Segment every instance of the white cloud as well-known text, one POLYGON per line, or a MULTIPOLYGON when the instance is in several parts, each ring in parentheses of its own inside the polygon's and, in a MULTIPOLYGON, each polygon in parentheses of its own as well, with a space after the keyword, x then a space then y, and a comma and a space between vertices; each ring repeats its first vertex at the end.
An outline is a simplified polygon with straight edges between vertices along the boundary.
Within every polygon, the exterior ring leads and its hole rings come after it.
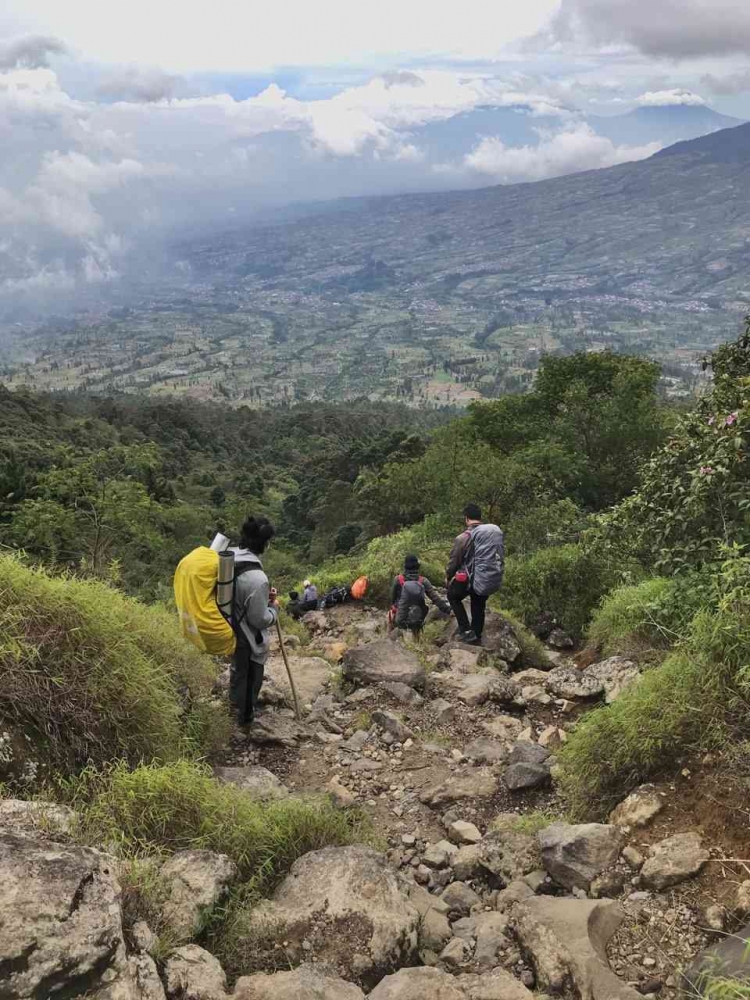
POLYGON ((687 105, 692 106, 706 106, 706 101, 699 95, 688 90, 680 89, 674 89, 652 92, 647 92, 639 96, 635 103, 642 107, 687 105))
POLYGON ((485 137, 465 159, 466 166, 502 184, 508 184, 532 180, 540 180, 590 169, 609 167, 623 162, 646 158, 662 148, 656 143, 641 147, 617 147, 610 140, 595 134, 590 127, 580 124, 573 128, 548 137, 537 146, 509 147, 497 138, 485 137))

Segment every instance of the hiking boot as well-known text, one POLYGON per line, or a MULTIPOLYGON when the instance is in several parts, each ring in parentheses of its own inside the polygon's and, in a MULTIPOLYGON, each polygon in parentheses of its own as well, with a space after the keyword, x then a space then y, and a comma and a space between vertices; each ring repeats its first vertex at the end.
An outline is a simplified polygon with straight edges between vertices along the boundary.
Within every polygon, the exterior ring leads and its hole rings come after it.
POLYGON ((465 632, 459 632, 457 637, 459 642, 471 645, 479 645, 480 641, 473 629, 465 632))

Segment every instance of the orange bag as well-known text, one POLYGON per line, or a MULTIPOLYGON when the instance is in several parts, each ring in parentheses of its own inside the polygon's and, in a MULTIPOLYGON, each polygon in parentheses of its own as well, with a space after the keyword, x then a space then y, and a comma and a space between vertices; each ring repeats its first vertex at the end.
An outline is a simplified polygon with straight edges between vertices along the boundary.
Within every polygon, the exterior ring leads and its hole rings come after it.
POLYGON ((361 576, 351 585, 351 595, 354 600, 362 600, 366 594, 368 586, 368 578, 365 576, 361 576))

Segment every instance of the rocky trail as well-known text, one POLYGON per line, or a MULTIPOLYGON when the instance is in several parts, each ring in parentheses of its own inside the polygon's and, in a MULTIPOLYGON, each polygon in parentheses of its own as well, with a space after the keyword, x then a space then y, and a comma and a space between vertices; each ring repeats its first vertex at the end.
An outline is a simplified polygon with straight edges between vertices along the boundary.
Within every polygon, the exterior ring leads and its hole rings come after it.
MULTIPOLYGON (((733 948, 732 932, 750 917, 750 838, 741 826, 719 822, 728 789, 707 759, 699 773, 680 772, 670 783, 631 790, 605 823, 568 824, 556 785, 556 753, 591 706, 614 700, 639 674, 638 664, 616 657, 579 669, 569 649, 528 647, 500 615, 489 615, 482 649, 454 642, 450 623, 435 615, 421 644, 386 635, 383 613, 359 604, 306 615, 309 645, 290 635, 287 643, 303 709, 303 721, 295 721, 282 659, 277 649, 268 664, 262 711, 250 740, 239 733, 214 763, 215 775, 262 799, 323 792, 342 809, 359 808, 370 816, 380 845, 331 847, 303 856, 252 917, 253 970, 230 986, 216 958, 194 943, 183 944, 158 966, 151 956, 153 936, 144 924, 123 930, 115 902, 114 875, 98 851, 30 838, 35 821, 31 804, 0 803, 0 866, 16 873, 0 901, 0 928, 21 913, 19 934, 0 954, 1 997, 94 996, 102 1000, 379 1000, 532 1000, 543 996, 611 1000, 683 996, 680 972, 705 947, 733 948), (52 869, 65 872, 48 892, 52 869), (40 920, 48 936, 40 948, 40 920)), ((220 901, 235 876, 230 860, 203 850, 175 854, 162 871, 173 881, 172 917, 189 943, 200 924, 201 909, 220 901)), ((70 821, 63 810, 44 819, 47 838, 70 821)), ((573 645, 556 633, 555 646, 573 645)))

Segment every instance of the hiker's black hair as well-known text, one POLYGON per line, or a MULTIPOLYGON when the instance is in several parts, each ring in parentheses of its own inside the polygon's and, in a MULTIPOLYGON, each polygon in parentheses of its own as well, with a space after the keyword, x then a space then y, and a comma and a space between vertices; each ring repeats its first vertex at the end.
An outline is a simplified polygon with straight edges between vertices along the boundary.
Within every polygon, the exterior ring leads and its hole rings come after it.
POLYGON ((420 563, 418 558, 415 554, 410 554, 405 557, 404 564, 404 570, 408 572, 411 571, 418 571, 420 567, 420 563))
POLYGON ((276 531, 272 523, 265 517, 256 518, 249 516, 242 525, 240 540, 241 547, 246 549, 260 556, 264 551, 268 543, 275 535, 276 531))
POLYGON ((464 508, 463 513, 464 517, 470 520, 481 520, 482 516, 480 507, 474 503, 469 503, 464 508))
POLYGON ((297 601, 299 597, 299 593, 298 592, 293 590, 289 592, 289 598, 293 601, 297 601))

